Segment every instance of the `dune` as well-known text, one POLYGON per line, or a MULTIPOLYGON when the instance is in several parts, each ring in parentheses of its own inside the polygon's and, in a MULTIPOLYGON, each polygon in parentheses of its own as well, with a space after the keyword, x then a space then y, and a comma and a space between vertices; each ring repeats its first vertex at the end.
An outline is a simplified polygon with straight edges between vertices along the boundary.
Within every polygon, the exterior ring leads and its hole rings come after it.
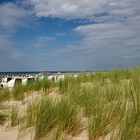
POLYGON ((17 140, 18 134, 18 127, 13 127, 15 128, 12 128, 6 131, 0 131, 0 140, 17 140))

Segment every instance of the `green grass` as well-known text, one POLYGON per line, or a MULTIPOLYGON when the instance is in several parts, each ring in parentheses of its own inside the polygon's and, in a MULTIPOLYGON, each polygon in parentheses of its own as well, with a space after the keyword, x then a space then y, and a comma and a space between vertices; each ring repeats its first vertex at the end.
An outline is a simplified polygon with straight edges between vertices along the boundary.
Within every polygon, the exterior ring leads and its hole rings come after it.
POLYGON ((8 117, 8 115, 5 111, 5 109, 8 109, 3 105, 1 104, 4 102, 10 100, 11 97, 9 89, 5 88, 7 89, 0 89, 0 125, 3 125, 6 121, 8 117))
POLYGON ((57 104, 56 113, 58 126, 61 131, 66 131, 64 132, 68 134, 75 135, 77 132, 78 134, 81 128, 80 120, 78 114, 78 112, 75 107, 70 101, 69 99, 65 97, 66 98, 64 98, 57 104))
POLYGON ((36 138, 37 139, 44 137, 56 128, 57 128, 57 135, 60 136, 62 132, 65 132, 67 134, 76 135, 74 134, 79 133, 81 126, 80 121, 77 114, 78 114, 77 110, 72 105, 68 100, 69 99, 63 99, 59 102, 52 102, 51 99, 44 97, 46 98, 41 98, 39 101, 29 105, 28 108, 27 113, 28 111, 28 115, 26 120, 29 127, 31 126, 35 126, 36 138))
POLYGON ((11 126, 12 127, 16 126, 18 123, 18 111, 16 107, 12 107, 10 114, 11 126))
POLYGON ((43 80, 42 83, 42 88, 45 93, 48 93, 49 92, 51 87, 52 87, 52 83, 54 83, 48 80, 43 80))
POLYGON ((0 110, 0 125, 3 125, 6 121, 8 117, 7 113, 6 115, 5 112, 0 110))
POLYGON ((35 122, 36 132, 36 139, 37 139, 44 136, 55 127, 56 121, 56 116, 55 105, 48 99, 44 98, 40 100, 36 108, 36 118, 35 122))
POLYGON ((9 100, 11 96, 10 93, 9 89, 5 88, 7 89, 0 89, 0 103, 5 101, 9 100))
POLYGON ((21 85, 16 85, 13 89, 12 93, 14 101, 15 100, 21 100, 22 101, 24 99, 25 95, 24 94, 25 92, 25 88, 21 85))

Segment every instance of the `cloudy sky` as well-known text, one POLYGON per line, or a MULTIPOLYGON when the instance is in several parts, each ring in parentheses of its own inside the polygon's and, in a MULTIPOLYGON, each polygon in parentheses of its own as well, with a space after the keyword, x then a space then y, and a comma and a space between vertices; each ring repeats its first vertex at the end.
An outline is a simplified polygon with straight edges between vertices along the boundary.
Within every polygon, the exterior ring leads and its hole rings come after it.
POLYGON ((65 70, 97 70, 108 69, 118 67, 126 67, 140 65, 140 0, 0 0, 0 71, 23 71, 54 70, 58 71, 65 70))

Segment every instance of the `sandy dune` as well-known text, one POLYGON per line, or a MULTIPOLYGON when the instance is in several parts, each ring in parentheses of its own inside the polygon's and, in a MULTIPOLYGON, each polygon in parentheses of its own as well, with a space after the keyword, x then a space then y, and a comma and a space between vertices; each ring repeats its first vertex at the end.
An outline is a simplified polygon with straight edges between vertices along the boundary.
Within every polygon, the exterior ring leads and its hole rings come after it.
POLYGON ((18 132, 18 127, 15 127, 6 131, 0 131, 0 140, 17 140, 18 132))

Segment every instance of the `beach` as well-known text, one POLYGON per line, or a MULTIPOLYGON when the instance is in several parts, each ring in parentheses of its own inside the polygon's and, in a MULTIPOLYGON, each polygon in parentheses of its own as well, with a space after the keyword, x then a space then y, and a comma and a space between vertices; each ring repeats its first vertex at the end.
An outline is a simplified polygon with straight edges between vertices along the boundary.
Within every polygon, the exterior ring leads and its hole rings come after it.
POLYGON ((25 85, 21 85, 21 84, 14 86, 12 90, 3 87, 0 91, 0 107, 1 105, 0 114, 0 139, 3 140, 50 140, 94 140, 92 139, 101 140, 117 140, 121 140, 119 139, 127 140, 132 138, 136 139, 140 138, 139 127, 139 119, 137 119, 140 113, 139 106, 140 77, 140 73, 139 68, 131 68, 133 69, 121 70, 114 70, 106 72, 100 72, 72 74, 60 74, 65 76, 60 78, 55 78, 58 80, 49 79, 45 78, 45 79, 36 80, 32 82, 25 85))

